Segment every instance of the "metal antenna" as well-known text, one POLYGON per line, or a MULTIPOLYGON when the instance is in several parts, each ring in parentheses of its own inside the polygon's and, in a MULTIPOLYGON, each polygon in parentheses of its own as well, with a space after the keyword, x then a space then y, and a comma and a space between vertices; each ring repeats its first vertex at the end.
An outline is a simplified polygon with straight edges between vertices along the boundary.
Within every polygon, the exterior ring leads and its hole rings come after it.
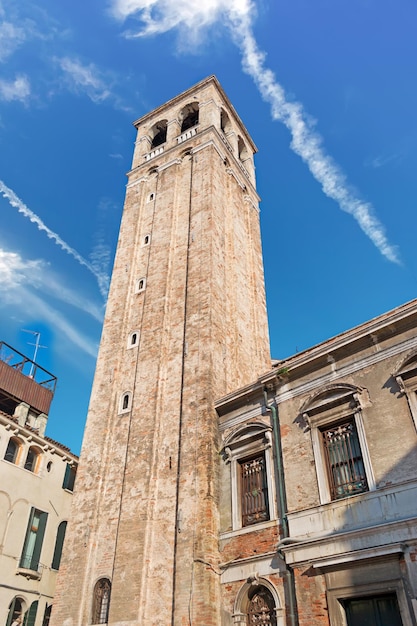
POLYGON ((29 333, 35 336, 37 340, 33 343, 28 342, 28 345, 34 346, 35 348, 31 366, 29 374, 29 376, 33 378, 33 374, 35 366, 36 359, 39 347, 40 348, 47 348, 47 346, 40 345, 40 336, 41 336, 40 332, 22 329, 23 332, 29 333))

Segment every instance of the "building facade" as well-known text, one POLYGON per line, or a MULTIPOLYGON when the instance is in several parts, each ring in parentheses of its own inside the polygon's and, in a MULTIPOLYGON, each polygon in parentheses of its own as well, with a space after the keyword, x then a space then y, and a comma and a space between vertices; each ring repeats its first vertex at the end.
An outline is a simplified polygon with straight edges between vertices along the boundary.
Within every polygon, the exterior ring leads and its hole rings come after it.
POLYGON ((72 515, 57 587, 51 626, 84 626, 88 624, 178 626, 312 626, 417 626, 415 606, 417 589, 416 471, 417 377, 417 300, 286 360, 272 364, 269 353, 258 210, 253 161, 255 146, 216 79, 212 76, 136 122, 137 136, 84 440, 72 515))
POLYGON ((0 345, 0 624, 7 626, 48 626, 67 523, 69 515, 78 458, 64 446, 44 435, 56 381, 54 376, 3 342, 0 345))
POLYGON ((417 304, 416 300, 281 362, 258 380, 216 402, 222 439, 220 544, 222 557, 221 576, 226 624, 252 624, 249 617, 251 595, 262 589, 276 615, 264 623, 272 624, 340 626, 416 626, 417 585, 417 304), (247 479, 248 468, 256 462, 263 466, 255 488, 247 479), (268 539, 275 525, 279 534, 268 539), (270 525, 277 517, 281 523, 270 525))

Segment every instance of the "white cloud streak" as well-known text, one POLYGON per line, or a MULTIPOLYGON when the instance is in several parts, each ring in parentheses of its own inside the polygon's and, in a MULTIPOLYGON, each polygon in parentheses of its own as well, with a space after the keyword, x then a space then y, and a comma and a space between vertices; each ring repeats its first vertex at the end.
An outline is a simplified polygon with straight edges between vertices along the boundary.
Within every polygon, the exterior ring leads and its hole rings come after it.
POLYGON ((0 180, 0 194, 7 199, 10 205, 18 210, 18 212, 35 224, 40 231, 44 231, 49 239, 53 240, 58 246, 77 261, 81 265, 87 268, 96 278, 101 294, 105 298, 107 294, 107 290, 109 279, 108 275, 99 271, 73 248, 66 243, 60 236, 45 225, 41 218, 28 208, 16 194, 0 180))
POLYGON ((191 3, 187 0, 113 0, 112 13, 119 20, 135 17, 141 21, 141 27, 134 32, 127 32, 127 36, 142 36, 159 34, 178 27, 189 34, 192 30, 194 40, 196 29, 211 25, 222 16, 230 29, 233 39, 241 51, 243 69, 253 80, 262 98, 270 105, 272 118, 283 123, 292 134, 291 149, 302 158, 326 195, 338 203, 340 209, 352 215, 360 227, 385 258, 394 263, 400 263, 397 249, 389 243, 383 225, 376 216, 373 206, 368 202, 363 202, 349 186, 343 173, 332 157, 327 154, 322 144, 322 138, 314 128, 301 103, 288 100, 282 86, 278 83, 274 74, 265 64, 265 55, 259 48, 253 34, 254 5, 251 0, 203 0, 198 3, 191 3))
POLYGON ((15 79, 10 81, 2 79, 0 79, 0 100, 8 102, 18 100, 16 101, 26 102, 30 96, 31 92, 30 83, 28 79, 25 75, 18 75, 15 79))
POLYGON ((24 259, 20 254, 0 248, 0 307, 11 306, 19 309, 22 315, 34 320, 40 318, 51 325, 60 337, 64 336, 69 342, 95 358, 97 353, 97 344, 83 334, 66 319, 62 312, 52 306, 51 300, 45 298, 45 294, 51 294, 55 299, 77 308, 89 314, 99 322, 103 321, 99 308, 92 303, 83 298, 77 293, 67 288, 62 289, 62 282, 51 272, 47 263, 40 259, 32 260, 24 259))

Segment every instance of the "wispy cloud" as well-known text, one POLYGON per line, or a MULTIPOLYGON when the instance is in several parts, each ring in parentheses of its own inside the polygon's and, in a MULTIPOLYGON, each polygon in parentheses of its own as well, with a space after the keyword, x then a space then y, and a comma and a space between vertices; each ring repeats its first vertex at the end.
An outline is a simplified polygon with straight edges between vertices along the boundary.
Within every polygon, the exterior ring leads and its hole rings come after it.
POLYGON ((63 72, 67 84, 70 90, 78 94, 84 93, 95 103, 100 103, 107 99, 111 96, 111 92, 101 71, 92 63, 86 65, 81 63, 78 59, 67 57, 57 58, 56 61, 63 72))
POLYGON ((366 159, 364 163, 365 167, 371 167, 374 169, 378 169, 388 164, 397 162, 401 161, 403 155, 398 153, 391 154, 383 154, 372 157, 366 159))
POLYGON ((70 343, 95 358, 97 351, 97 344, 70 323, 63 313, 54 306, 50 298, 46 298, 47 293, 51 294, 57 300, 74 306, 93 316, 97 321, 101 321, 101 315, 98 307, 84 299, 77 293, 67 288, 62 289, 62 281, 58 280, 45 261, 38 259, 32 260, 23 258, 19 253, 13 252, 0 248, 0 306, 12 306, 19 309, 21 313, 26 319, 37 320, 41 319, 50 324, 61 337, 65 337, 70 343))
POLYGON ((27 207, 21 199, 17 196, 13 190, 6 186, 4 182, 0 180, 0 193, 8 200, 9 204, 15 208, 22 214, 37 226, 38 230, 45 232, 48 238, 52 240, 63 250, 77 261, 81 265, 87 268, 95 277, 104 298, 107 294, 107 287, 109 279, 107 275, 96 270, 90 262, 89 262, 73 248, 68 244, 56 233, 46 226, 42 219, 27 207))
POLYGON ((16 51, 26 39, 26 33, 25 29, 18 25, 16 25, 9 21, 0 21, 0 62, 3 62, 16 51))
POLYGON ((0 99, 7 102, 16 101, 26 102, 30 96, 31 92, 30 83, 27 77, 23 75, 19 75, 14 80, 8 81, 0 78, 0 99))
POLYGON ((296 102, 287 98, 284 88, 279 84, 273 72, 266 67, 264 52, 260 50, 253 33, 253 25, 255 9, 252 0, 209 0, 198 3, 191 3, 186 0, 113 0, 112 13, 117 19, 125 20, 131 16, 141 21, 141 28, 124 33, 128 36, 156 35, 178 27, 188 34, 197 29, 211 25, 221 17, 225 19, 234 40, 241 52, 243 69, 253 80, 262 98, 270 105, 272 118, 283 123, 291 133, 291 149, 302 158, 326 195, 337 202, 341 210, 350 214, 384 257, 393 263, 400 263, 397 249, 388 241, 384 227, 376 216, 373 205, 360 199, 359 195, 348 185, 345 175, 331 156, 327 154, 322 144, 322 139, 300 102, 296 102))

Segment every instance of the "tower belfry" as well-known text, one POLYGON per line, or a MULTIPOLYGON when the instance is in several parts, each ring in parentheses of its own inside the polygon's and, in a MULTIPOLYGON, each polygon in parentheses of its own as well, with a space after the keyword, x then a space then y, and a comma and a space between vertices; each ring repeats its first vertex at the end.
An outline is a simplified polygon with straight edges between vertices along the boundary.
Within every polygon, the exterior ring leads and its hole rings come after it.
POLYGON ((88 624, 178 626, 217 626, 221 623, 218 566, 218 468, 219 436, 214 400, 249 383, 271 367, 266 311, 258 209, 253 160, 255 146, 216 78, 210 77, 136 121, 137 135, 132 168, 128 175, 127 192, 76 485, 72 517, 67 536, 51 626, 79 626, 88 624))

